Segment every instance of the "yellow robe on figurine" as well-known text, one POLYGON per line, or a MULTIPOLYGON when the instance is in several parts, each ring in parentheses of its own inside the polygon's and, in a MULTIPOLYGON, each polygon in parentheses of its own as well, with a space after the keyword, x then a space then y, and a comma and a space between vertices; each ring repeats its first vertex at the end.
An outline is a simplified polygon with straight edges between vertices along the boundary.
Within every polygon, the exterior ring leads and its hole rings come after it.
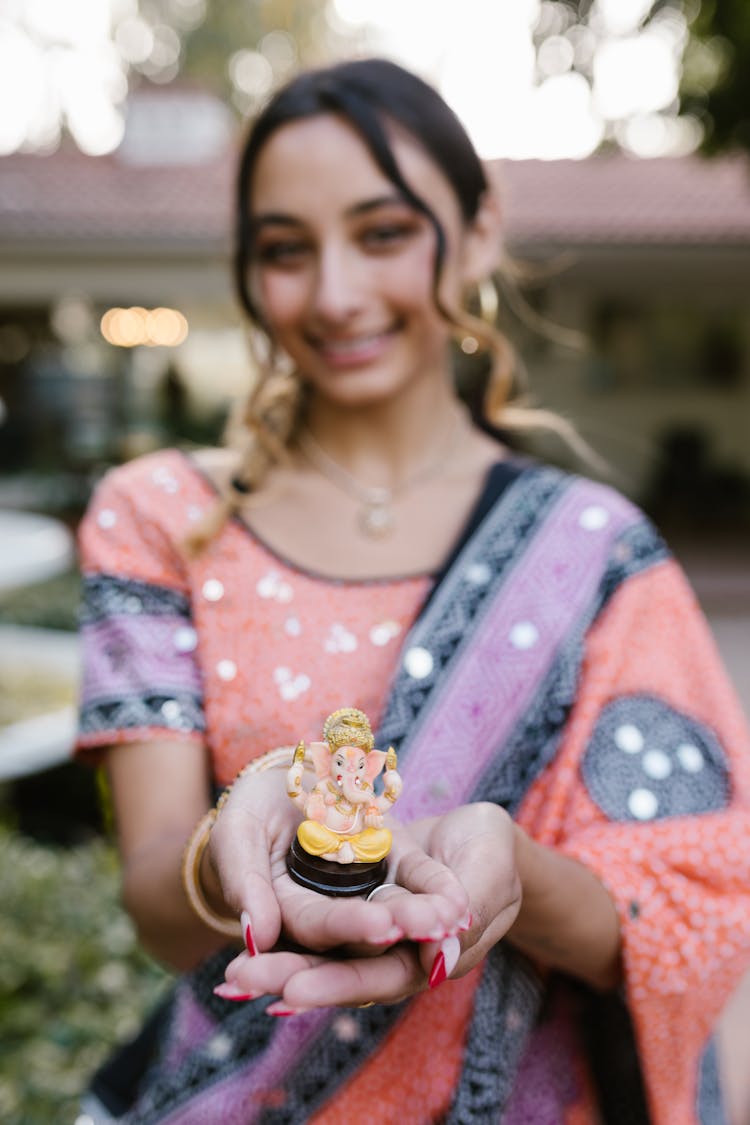
POLYGON ((377 862, 387 855, 391 846, 392 834, 387 828, 367 828, 353 834, 349 831, 338 833, 318 821, 306 820, 298 828, 297 837, 301 846, 309 855, 320 856, 339 851, 346 842, 350 845, 358 862, 377 862))

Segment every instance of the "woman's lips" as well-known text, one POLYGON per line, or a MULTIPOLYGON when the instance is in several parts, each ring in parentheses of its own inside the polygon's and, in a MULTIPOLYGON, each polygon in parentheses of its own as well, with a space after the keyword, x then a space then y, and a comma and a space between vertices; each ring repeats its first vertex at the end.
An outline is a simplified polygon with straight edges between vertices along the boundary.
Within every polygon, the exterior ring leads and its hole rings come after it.
POLYGON ((382 331, 343 338, 315 338, 312 342, 317 352, 326 363, 335 368, 342 368, 363 365, 379 358, 389 345, 397 329, 397 325, 382 331))

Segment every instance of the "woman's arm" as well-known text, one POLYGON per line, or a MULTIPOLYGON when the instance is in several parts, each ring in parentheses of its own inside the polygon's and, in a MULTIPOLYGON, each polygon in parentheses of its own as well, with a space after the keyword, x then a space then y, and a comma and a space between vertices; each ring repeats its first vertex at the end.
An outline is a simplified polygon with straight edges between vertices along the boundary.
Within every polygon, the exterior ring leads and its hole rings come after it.
MULTIPOLYGON (((123 900, 137 927, 142 943, 156 958, 183 972, 226 943, 227 939, 207 928, 192 911, 182 886, 181 865, 184 848, 198 820, 211 805, 207 752, 204 744, 188 739, 164 739, 112 747, 106 756, 123 868, 123 900)), ((210 862, 204 858, 201 868, 201 882, 208 901, 220 913, 230 916, 232 912, 224 903, 220 885, 210 862)))
POLYGON ((622 977, 620 926, 615 904, 598 877, 582 864, 536 842, 516 824, 515 829, 515 854, 522 890, 522 905, 517 917, 507 934, 507 939, 525 954, 547 966, 570 974, 600 989, 615 988, 622 977))

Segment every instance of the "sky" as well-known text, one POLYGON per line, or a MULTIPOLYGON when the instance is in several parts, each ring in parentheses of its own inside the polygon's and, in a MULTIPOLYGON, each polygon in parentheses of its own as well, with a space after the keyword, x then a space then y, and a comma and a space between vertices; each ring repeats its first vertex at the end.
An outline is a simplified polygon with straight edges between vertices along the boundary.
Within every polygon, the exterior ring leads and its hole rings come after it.
MULTIPOLYGON (((404 0, 333 0, 333 15, 339 31, 365 34, 372 49, 401 61, 434 82, 464 122, 484 158, 582 158, 593 152, 607 132, 636 154, 645 156, 690 151, 699 140, 695 125, 674 117, 681 54, 686 35, 685 18, 673 9, 645 30, 638 26, 651 0, 594 0, 594 31, 585 35, 560 25, 560 8, 541 0, 404 0), (592 58, 593 84, 570 68, 575 58, 592 58), (538 23, 547 34, 538 59, 533 49, 532 30, 538 23)), ((81 149, 94 156, 114 150, 123 138, 128 65, 135 64, 162 82, 178 74, 180 42, 172 27, 147 22, 134 0, 0 0, 0 155, 26 148, 49 150, 57 145, 63 119, 81 149)), ((200 21, 207 0, 169 0, 171 14, 184 28, 200 21)))

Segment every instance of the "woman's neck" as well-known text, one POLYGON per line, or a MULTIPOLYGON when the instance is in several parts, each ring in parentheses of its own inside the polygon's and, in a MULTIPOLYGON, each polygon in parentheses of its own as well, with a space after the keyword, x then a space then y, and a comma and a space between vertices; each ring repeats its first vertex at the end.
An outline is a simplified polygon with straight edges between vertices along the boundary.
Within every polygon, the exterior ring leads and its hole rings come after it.
POLYGON ((310 400, 304 427, 316 444, 342 469, 366 486, 396 488, 431 460, 456 443, 464 429, 468 435, 470 428, 469 419, 449 384, 425 380, 410 387, 397 397, 359 407, 344 406, 316 395, 310 400))

